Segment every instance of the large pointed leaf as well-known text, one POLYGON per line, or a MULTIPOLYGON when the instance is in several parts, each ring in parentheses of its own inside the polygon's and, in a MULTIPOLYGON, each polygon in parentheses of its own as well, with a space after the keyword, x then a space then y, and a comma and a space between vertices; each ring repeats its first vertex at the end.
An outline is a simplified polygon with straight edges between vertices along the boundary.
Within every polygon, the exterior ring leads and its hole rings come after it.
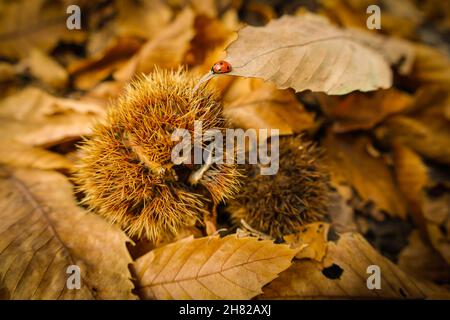
POLYGON ((431 283, 420 281, 406 274, 390 261, 379 254, 361 235, 354 233, 345 233, 336 243, 329 240, 327 253, 322 263, 309 259, 299 259, 286 271, 264 288, 264 294, 258 297, 262 299, 294 299, 359 298, 450 298, 448 291, 431 283), (369 266, 379 266, 380 275, 380 289, 369 289, 367 283, 373 283, 369 278, 374 271, 367 272, 369 266))
POLYGON ((37 170, 11 169, 0 168, 0 284, 3 283, 2 295, 10 299, 134 299, 128 266, 131 261, 126 245, 127 237, 121 230, 112 226, 94 214, 87 213, 77 206, 72 196, 72 189, 65 177, 57 173, 37 170), (67 285, 68 276, 67 268, 73 264, 81 269, 81 289, 69 289, 67 285))
POLYGON ((138 289, 141 297, 148 299, 249 299, 261 293, 261 287, 277 277, 278 273, 289 267, 292 259, 296 252, 285 245, 278 245, 269 240, 259 241, 252 237, 240 238, 233 235, 224 238, 214 237, 208 237, 196 239, 186 239, 154 250, 137 260, 134 267, 139 282, 138 289))
POLYGON ((277 20, 272 21, 264 27, 246 27, 239 31, 238 38, 227 49, 227 61, 231 63, 233 70, 228 74, 247 77, 255 77, 273 81, 282 89, 290 87, 298 91, 308 90, 321 91, 331 94, 344 94, 355 90, 366 91, 375 90, 379 88, 389 88, 392 84, 392 75, 388 64, 381 54, 357 41, 348 33, 331 25, 325 19, 312 15, 304 15, 297 17, 285 16, 277 20))

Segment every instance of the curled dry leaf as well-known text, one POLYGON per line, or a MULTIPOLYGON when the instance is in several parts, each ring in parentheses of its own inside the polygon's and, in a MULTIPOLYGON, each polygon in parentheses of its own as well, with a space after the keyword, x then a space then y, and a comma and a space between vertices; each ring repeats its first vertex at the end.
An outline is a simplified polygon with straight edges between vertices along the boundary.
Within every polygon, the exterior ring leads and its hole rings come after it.
POLYGON ((247 94, 242 96, 228 104, 224 104, 224 116, 230 120, 233 125, 245 129, 253 128, 258 129, 279 129, 280 134, 290 134, 297 133, 312 128, 314 124, 313 116, 305 110, 303 106, 296 98, 292 91, 286 90, 278 90, 273 84, 267 83, 262 83, 259 87, 247 94))
POLYGON ((392 75, 388 64, 384 59, 381 54, 362 44, 344 31, 333 26, 321 17, 313 15, 305 15, 298 17, 285 16, 277 20, 273 20, 263 27, 245 27, 239 31, 238 38, 227 49, 227 61, 232 64, 233 70, 228 74, 239 76, 260 78, 273 81, 282 89, 291 87, 298 91, 308 90, 325 92, 329 94, 344 94, 355 90, 368 91, 384 88, 389 88, 392 84, 392 75))
POLYGON ((16 75, 19 71, 14 65, 6 62, 0 62, 0 83, 5 82, 12 81, 15 77, 16 75))
POLYGON ((68 75, 67 71, 52 58, 40 50, 35 48, 31 49, 29 55, 29 56, 22 61, 21 66, 25 68, 28 68, 31 74, 47 86, 60 89, 65 87, 68 82, 68 75))
POLYGON ((421 44, 415 44, 415 50, 416 58, 412 74, 412 77, 423 84, 437 84, 446 86, 448 88, 450 85, 450 58, 446 54, 435 48, 421 44))
POLYGON ((323 143, 326 150, 326 155, 325 159, 328 164, 331 171, 333 180, 335 184, 347 184, 354 187, 363 200, 368 201, 373 201, 376 207, 385 211, 395 217, 406 218, 407 213, 405 200, 396 185, 392 174, 389 168, 382 158, 377 158, 373 157, 367 152, 367 148, 371 145, 370 139, 366 136, 352 136, 348 134, 339 135, 328 133, 323 143))
POLYGON ((85 99, 86 100, 78 100, 66 98, 59 98, 51 95, 40 89, 33 87, 28 87, 8 97, 0 102, 0 118, 9 118, 21 121, 31 121, 44 119, 49 116, 57 115, 69 112, 75 112, 83 114, 89 114, 101 116, 105 116, 106 110, 103 106, 96 102, 85 99))
POLYGON ((326 253, 327 247, 327 239, 330 226, 328 223, 320 222, 315 222, 304 226, 300 229, 298 233, 290 235, 284 237, 284 239, 287 243, 291 245, 291 248, 295 249, 299 248, 299 250, 295 256, 298 259, 307 258, 312 259, 318 261, 322 261, 326 253))
POLYGON ((106 47, 86 59, 72 63, 68 68, 69 73, 74 79, 73 81, 76 88, 83 90, 87 90, 91 89, 101 81, 105 79, 109 76, 116 70, 123 66, 141 47, 141 42, 133 38, 128 38, 124 37, 115 39, 109 43, 106 47))
POLYGON ((394 66, 399 73, 404 75, 408 74, 412 71, 415 58, 415 50, 413 44, 400 38, 384 36, 373 32, 359 29, 348 29, 347 32, 350 35, 356 40, 375 50, 384 56, 387 62, 388 61, 390 65, 394 66))
POLYGON ((419 116, 411 117, 399 115, 386 120, 380 127, 375 130, 375 134, 377 138, 386 144, 400 143, 412 149, 416 152, 425 157, 444 164, 450 164, 450 121, 445 118, 441 109, 437 113, 428 108, 424 113, 419 116))
POLYGON ((118 13, 117 20, 115 20, 116 26, 116 31, 119 36, 133 36, 148 39, 153 38, 162 28, 168 24, 172 16, 172 12, 166 2, 161 0, 141 1, 135 1, 119 0, 116 4, 118 13))
MULTIPOLYGON (((382 25, 383 33, 411 38, 416 36, 416 32, 423 18, 422 13, 412 1, 408 0, 401 1, 391 0, 380 0, 376 2, 382 9, 382 25)), ((367 29, 368 16, 364 14, 369 6, 375 2, 368 0, 362 0, 358 1, 348 0, 337 1, 333 0, 322 0, 319 2, 323 5, 326 15, 347 27, 351 27, 367 29)), ((374 35, 376 30, 371 30, 374 35)))
POLYGON ((264 288, 264 294, 257 297, 261 299, 319 299, 368 298, 450 298, 448 291, 430 283, 419 281, 401 271, 398 267, 378 253, 360 234, 352 233, 347 233, 342 235, 336 243, 332 241, 328 242, 327 253, 322 263, 308 259, 297 260, 289 269, 281 273, 279 277, 264 288), (366 269, 372 265, 379 266, 381 273, 381 290, 369 290, 366 282, 369 275, 366 269))
POLYGON ((75 204, 72 194, 72 188, 66 178, 58 173, 38 170, 10 169, 1 168, 0 177, 0 229, 2 233, 0 240, 0 277, 6 290, 6 296, 10 299, 134 299, 128 266, 131 260, 125 244, 129 240, 121 230, 110 225, 99 217, 86 212, 75 204), (77 290, 68 290, 66 283, 68 277, 67 268, 72 265, 80 266, 81 273, 81 288, 77 290))
POLYGON ((406 198, 412 205, 414 207, 420 206, 422 199, 422 192, 425 187, 429 185, 428 172, 427 168, 420 157, 415 152, 399 143, 395 143, 393 147, 394 162, 396 177, 399 188, 406 198))
POLYGON ((258 241, 255 237, 237 238, 234 234, 224 238, 210 237, 195 239, 190 238, 176 242, 154 250, 135 261, 134 268, 138 283, 137 288, 141 297, 147 299, 249 299, 261 293, 261 287, 277 277, 278 273, 289 267, 296 250, 291 249, 286 245, 275 244, 268 240, 258 241))
POLYGON ((398 266, 404 271, 413 276, 430 281, 442 283, 448 282, 450 279, 450 271, 444 259, 425 241, 421 237, 418 231, 416 230, 411 233, 409 240, 409 244, 400 252, 398 260, 398 266))
POLYGON ((448 192, 434 198, 426 196, 423 207, 423 214, 426 220, 428 236, 432 245, 441 255, 450 266, 450 193, 448 192))
POLYGON ((104 106, 92 100, 77 100, 65 98, 59 98, 52 96, 37 88, 27 88, 7 98, 0 103, 0 137, 6 141, 15 141, 27 145, 49 147, 65 141, 69 141, 78 139, 83 135, 87 135, 91 133, 91 127, 94 122, 103 118, 105 114, 105 110, 104 106), (17 108, 18 105, 22 107, 17 108))
POLYGON ((350 186, 342 185, 336 185, 331 183, 333 191, 330 192, 330 199, 327 213, 329 217, 333 227, 335 231, 340 233, 357 231, 358 229, 355 218, 355 209, 350 203, 354 196, 354 190, 350 186))
POLYGON ((345 132, 364 129, 371 129, 389 115, 401 112, 411 106, 413 100, 410 95, 395 89, 382 90, 372 93, 363 93, 357 92, 344 96, 346 97, 327 96, 323 94, 317 94, 318 98, 325 113, 334 121, 333 128, 334 132, 345 132))
POLYGON ((4 164, 16 167, 21 167, 41 169, 70 169, 72 166, 72 162, 62 155, 36 147, 31 147, 14 141, 12 142, 4 141, 0 139, 0 164, 4 164))
POLYGON ((67 14, 66 13, 67 6, 64 2, 54 1, 50 3, 44 0, 37 0, 33 1, 19 0, 20 1, 4 2, 0 3, 0 55, 12 58, 19 58, 26 57, 31 49, 34 47, 46 52, 53 48, 60 39, 80 41, 85 37, 82 30, 69 30, 66 25, 67 14))
POLYGON ((91 115, 76 113, 70 113, 52 116, 42 120, 22 121, 17 121, 9 119, 4 119, 0 118, 0 135, 7 141, 17 141, 24 144, 34 146, 39 146, 48 148, 64 142, 78 140, 83 136, 91 134, 93 124, 98 121, 98 117, 91 115))
POLYGON ((189 47, 189 43, 194 35, 193 24, 194 26, 194 14, 191 9, 186 8, 177 16, 175 20, 164 29, 153 39, 144 44, 142 47, 127 63, 114 73, 114 79, 126 81, 132 78, 133 74, 147 73, 151 72, 157 66, 160 68, 175 68, 180 65, 185 54, 189 47))
POLYGON ((415 222, 419 227, 423 234, 426 234, 431 244, 442 256, 450 264, 450 239, 449 235, 450 225, 450 194, 448 190, 442 194, 431 197, 427 191, 438 184, 431 177, 430 171, 419 155, 409 148, 398 143, 396 143, 393 148, 394 152, 394 162, 398 184, 400 189, 408 201, 415 222))

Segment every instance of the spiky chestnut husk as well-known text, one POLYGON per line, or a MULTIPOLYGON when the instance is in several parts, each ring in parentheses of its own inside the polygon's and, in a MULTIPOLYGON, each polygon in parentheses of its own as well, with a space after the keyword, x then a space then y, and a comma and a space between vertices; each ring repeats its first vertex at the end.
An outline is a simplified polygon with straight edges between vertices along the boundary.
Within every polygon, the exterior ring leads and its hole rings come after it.
POLYGON ((321 220, 326 213, 329 190, 329 176, 321 161, 322 152, 312 142, 304 142, 300 136, 279 137, 279 171, 274 175, 261 175, 258 165, 245 165, 246 176, 243 180, 244 190, 232 200, 228 202, 226 209, 231 215, 233 222, 239 226, 241 218, 252 228, 278 239, 285 235, 298 231, 299 227, 310 222, 321 220))
POLYGON ((223 130, 225 123, 221 116, 221 108, 214 93, 207 88, 193 90, 197 80, 181 69, 176 72, 158 71, 134 81, 126 88, 125 92, 110 109, 105 122, 94 127, 92 136, 81 145, 82 155, 74 175, 74 180, 79 190, 85 195, 82 202, 94 211, 110 221, 118 224, 131 236, 139 238, 145 236, 151 240, 157 240, 169 234, 176 234, 180 228, 194 224, 203 214, 207 214, 211 203, 229 198, 238 191, 240 173, 235 165, 211 165, 193 185, 188 179, 192 172, 199 169, 199 165, 174 165, 171 160, 172 149, 179 142, 171 140, 171 135, 176 128, 188 129, 194 138, 194 120, 201 120, 203 132, 208 129, 216 129, 223 130))

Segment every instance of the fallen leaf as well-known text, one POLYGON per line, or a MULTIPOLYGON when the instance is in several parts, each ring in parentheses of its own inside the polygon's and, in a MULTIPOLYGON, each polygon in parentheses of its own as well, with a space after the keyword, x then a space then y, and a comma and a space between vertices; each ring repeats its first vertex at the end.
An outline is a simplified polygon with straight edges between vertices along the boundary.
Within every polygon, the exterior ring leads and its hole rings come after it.
POLYGON ((335 231, 341 233, 350 232, 354 232, 358 230, 355 218, 355 208, 351 205, 351 201, 354 197, 354 192, 352 188, 348 186, 344 185, 335 185, 331 183, 332 187, 336 190, 330 192, 329 200, 329 204, 327 213, 330 218, 333 227, 335 231))
POLYGON ((224 57, 218 57, 206 64, 204 62, 206 57, 210 60, 211 53, 219 55, 224 55, 223 50, 235 37, 235 32, 223 22, 221 20, 213 19, 203 15, 199 15, 195 19, 194 25, 195 29, 195 35, 192 39, 190 48, 186 56, 187 63, 191 65, 197 65, 202 64, 201 69, 207 69, 202 71, 204 73, 210 70, 212 65, 217 61, 222 59, 224 57))
POLYGON ((318 95, 322 107, 327 115, 334 121, 333 126, 333 130, 338 133, 359 130, 367 130, 372 128, 388 116, 406 110, 413 103, 413 98, 407 94, 395 89, 377 91, 373 93, 364 93, 356 92, 342 97, 332 96, 327 96, 322 94, 318 95))
POLYGON ((392 174, 389 168, 381 158, 374 158, 367 152, 367 148, 370 144, 370 139, 366 136, 353 136, 346 134, 336 135, 329 132, 322 144, 326 150, 326 155, 325 159, 331 171, 333 180, 335 184, 346 184, 354 187, 363 200, 368 201, 373 201, 376 207, 395 217, 406 218, 407 213, 405 200, 397 187, 392 174))
POLYGON ((151 72, 156 66, 160 68, 175 68, 179 66, 185 53, 189 47, 189 43, 194 35, 193 27, 194 21, 194 12, 190 9, 186 7, 176 18, 176 19, 163 30, 153 39, 144 44, 140 50, 122 67, 114 73, 114 78, 118 80, 126 81, 132 78, 133 74, 147 73, 151 72))
POLYGON ((83 40, 86 34, 81 30, 69 30, 66 25, 67 16, 66 11, 67 6, 62 2, 53 2, 49 3, 44 0, 29 1, 23 0, 9 2, 1 2, 0 7, 0 55, 12 58, 19 58, 26 57, 32 48, 37 48, 46 53, 53 48, 59 40, 63 39, 78 42, 83 40))
POLYGON ((260 87, 224 106, 224 115, 234 126, 246 129, 252 128, 257 129, 279 129, 280 134, 289 134, 298 133, 304 130, 311 129, 314 125, 314 120, 312 115, 306 111, 291 90, 278 90, 273 84, 267 83, 262 83, 260 87))
MULTIPOLYGON (((370 5, 376 4, 382 8, 382 30, 386 34, 412 38, 416 37, 416 30, 422 21, 423 18, 422 11, 417 8, 415 3, 410 0, 397 1, 395 0, 379 0, 375 3, 370 0, 361 0, 357 1, 349 0, 343 0, 339 1, 331 0, 323 0, 319 2, 323 5, 326 15, 334 20, 347 27, 367 29, 367 20, 369 16, 365 14, 370 5)), ((371 30, 373 34, 377 30, 371 30)))
POLYGON ((348 233, 341 236, 337 242, 328 241, 328 249, 323 264, 313 260, 307 259, 298 260, 288 269, 281 273, 279 277, 263 288, 264 294, 260 295, 257 299, 332 299, 355 298, 406 298, 410 299, 429 298, 450 298, 448 291, 430 283, 417 280, 401 271, 398 267, 378 253, 370 245, 361 235, 354 233, 348 233), (381 289, 372 290, 368 289, 366 281, 371 274, 367 272, 367 268, 373 264, 380 268, 381 289))
POLYGON ((359 42, 371 48, 381 54, 390 65, 395 67, 398 72, 403 75, 411 74, 415 62, 416 52, 413 43, 407 41, 402 39, 391 36, 386 36, 365 30, 349 28, 346 32, 359 42))
POLYGON ((6 288, 9 299, 134 299, 128 266, 131 260, 125 244, 129 240, 123 232, 109 224, 97 216, 86 212, 77 206, 72 196, 72 189, 65 177, 57 173, 48 171, 1 168, 0 191, 1 196, 0 209, 0 227, 2 234, 0 241, 0 274, 6 288), (81 288, 77 290, 69 290, 66 284, 68 279, 67 268, 72 265, 80 266, 81 273, 81 288))
POLYGON ((392 75, 388 64, 379 53, 361 44, 343 31, 331 25, 324 19, 318 16, 305 15, 300 17, 285 16, 277 20, 273 20, 263 27, 245 27, 239 31, 238 38, 227 49, 227 60, 233 68, 229 75, 260 78, 273 81, 282 89, 291 87, 298 91, 308 90, 325 92, 329 94, 344 94, 355 90, 366 91, 375 90, 379 88, 389 88, 392 84, 392 75))
POLYGON ((24 59, 21 63, 21 68, 29 68, 31 74, 36 78, 46 85, 52 88, 63 89, 68 83, 68 75, 67 71, 52 58, 40 50, 39 49, 33 48, 30 52, 28 57, 24 59))
POLYGON ((447 192, 437 197, 425 197, 423 207, 423 215, 428 225, 426 225, 428 236, 432 245, 441 255, 450 266, 450 192, 447 192))
POLYGON ((147 299, 249 299, 261 293, 261 287, 277 277, 277 274, 289 267, 292 259, 296 252, 285 245, 276 244, 268 240, 258 241, 255 237, 240 238, 233 235, 224 238, 214 237, 215 236, 196 239, 191 238, 179 241, 154 250, 135 261, 134 268, 139 284, 137 288, 141 297, 147 299))
POLYGON ((115 31, 118 36, 123 36, 127 37, 131 36, 140 37, 146 39, 152 39, 164 26, 168 24, 172 16, 172 12, 169 7, 164 1, 158 0, 131 1, 120 0, 116 2, 118 14, 116 21, 115 19, 116 27, 115 31))
POLYGON ((422 44, 415 44, 415 53, 416 57, 412 74, 413 79, 417 80, 422 84, 438 84, 446 86, 446 88, 450 88, 450 59, 446 54, 435 48, 422 44))
POLYGON ((62 142, 80 139, 80 137, 91 133, 92 124, 102 119, 105 115, 106 111, 105 107, 92 99, 78 100, 63 98, 57 98, 39 89, 35 88, 29 87, 3 100, 0 104, 0 135, 3 140, 19 142, 26 145, 50 147, 62 142), (17 108, 18 105, 22 107, 17 108))
POLYGON ((429 184, 428 171, 426 166, 420 157, 415 152, 397 142, 393 147, 394 162, 396 177, 399 188, 407 200, 411 203, 413 207, 420 206, 422 199, 422 191, 429 184))
POLYGON ((447 229, 450 230, 450 226, 448 222, 450 219, 450 189, 442 194, 431 196, 429 191, 440 184, 431 178, 431 171, 421 158, 421 157, 409 148, 397 143, 393 147, 394 153, 394 162, 398 184, 400 189, 408 201, 411 212, 415 223, 419 228, 423 235, 427 235, 431 244, 442 256, 450 264, 450 238, 447 229))
POLYGON ((59 98, 51 95, 40 89, 32 87, 28 87, 14 94, 9 96, 0 102, 0 117, 23 121, 41 120, 51 116, 71 112, 75 112, 83 114, 91 114, 101 117, 106 114, 106 108, 98 103, 88 99, 82 100, 78 100, 67 98, 59 98))
POLYGON ((12 142, 4 141, 0 138, 0 164, 3 164, 15 167, 21 167, 41 169, 70 169, 72 166, 72 162, 63 156, 59 154, 40 148, 27 146, 14 141, 12 142))
POLYGON ((381 141, 386 144, 400 143, 412 149, 416 152, 425 157, 444 164, 450 164, 450 148, 447 147, 450 145, 450 121, 445 118, 442 111, 435 113, 431 109, 427 109, 423 114, 414 117, 410 117, 402 115, 395 116, 388 119, 379 127, 375 131, 376 137, 381 141))
POLYGON ((25 121, 17 121, 9 119, 4 119, 0 118, 0 135, 6 140, 11 140, 20 142, 27 145, 44 147, 48 148, 64 142, 78 140, 83 136, 91 134, 93 124, 99 120, 97 116, 75 113, 66 113, 68 114, 56 115, 41 120, 25 121))
POLYGON ((91 56, 86 59, 73 62, 68 68, 69 73, 74 79, 74 84, 76 88, 83 90, 87 90, 91 89, 101 81, 105 79, 121 67, 126 64, 129 59, 141 48, 141 42, 133 38, 115 38, 111 43, 102 50, 91 56))
POLYGON ((207 16, 211 18, 215 18, 217 15, 217 9, 216 5, 215 0, 189 0, 189 2, 192 7, 197 14, 201 14, 207 16))
POLYGON ((325 256, 327 249, 327 239, 330 226, 328 223, 320 222, 315 222, 302 227, 298 232, 298 233, 285 236, 284 239, 288 245, 289 243, 292 249, 300 249, 295 256, 298 259, 307 258, 321 262, 325 256))
POLYGON ((0 83, 10 81, 12 81, 15 77, 18 72, 17 68, 13 65, 9 63, 4 62, 0 62, 0 83))
POLYGON ((415 277, 429 281, 444 283, 450 281, 450 271, 446 262, 433 248, 422 239, 419 232, 416 230, 411 233, 409 240, 409 244, 400 252, 398 260, 398 266, 407 273, 415 277))

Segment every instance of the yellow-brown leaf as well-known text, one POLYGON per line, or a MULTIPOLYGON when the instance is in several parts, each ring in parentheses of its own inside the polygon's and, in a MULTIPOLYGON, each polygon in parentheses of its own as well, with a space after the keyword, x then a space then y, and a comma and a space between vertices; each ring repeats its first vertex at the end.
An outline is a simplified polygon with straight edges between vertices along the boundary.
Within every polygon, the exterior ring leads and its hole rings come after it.
POLYGON ((238 238, 234 234, 224 238, 214 237, 215 236, 196 239, 191 238, 179 241, 154 250, 140 258, 134 263, 134 268, 139 284, 137 288, 142 298, 149 299, 249 299, 261 293, 261 287, 277 277, 278 273, 289 267, 296 250, 291 249, 286 245, 279 245, 267 240, 259 241, 255 238, 238 238))
POLYGON ((131 260, 125 244, 129 240, 123 232, 116 227, 110 225, 98 216, 86 212, 75 204, 72 194, 72 187, 65 177, 57 173, 37 170, 2 168, 0 172, 0 276, 2 280, 6 297, 10 299, 134 299, 128 266, 131 260), (78 265, 81 271, 81 289, 71 291, 67 286, 67 268, 72 265, 78 265))

